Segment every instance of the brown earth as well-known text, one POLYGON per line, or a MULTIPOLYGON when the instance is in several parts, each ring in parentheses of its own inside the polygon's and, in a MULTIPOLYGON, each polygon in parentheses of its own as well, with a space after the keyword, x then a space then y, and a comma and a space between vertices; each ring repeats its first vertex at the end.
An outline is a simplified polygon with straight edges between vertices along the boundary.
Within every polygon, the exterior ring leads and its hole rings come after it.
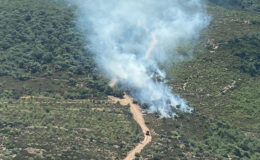
POLYGON ((128 151, 127 157, 123 160, 132 160, 135 158, 135 154, 138 153, 140 153, 145 146, 151 142, 152 138, 152 136, 150 135, 146 135, 146 131, 150 131, 148 127, 146 126, 142 113, 141 109, 139 105, 133 103, 133 98, 132 98, 126 94, 125 94, 123 98, 123 99, 118 98, 110 96, 109 95, 109 99, 113 101, 115 103, 119 102, 122 105, 130 105, 130 110, 133 115, 134 120, 138 123, 142 130, 145 138, 143 138, 145 139, 141 142, 134 148, 129 152, 128 151))

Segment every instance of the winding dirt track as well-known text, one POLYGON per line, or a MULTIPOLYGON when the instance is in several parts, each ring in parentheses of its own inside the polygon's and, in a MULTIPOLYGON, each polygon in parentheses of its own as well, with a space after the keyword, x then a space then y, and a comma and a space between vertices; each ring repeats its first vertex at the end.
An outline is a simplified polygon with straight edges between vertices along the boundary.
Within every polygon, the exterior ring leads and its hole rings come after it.
POLYGON ((146 131, 149 131, 149 129, 146 125, 144 120, 140 106, 133 103, 133 99, 129 96, 125 94, 123 98, 123 99, 118 98, 110 96, 109 95, 109 99, 116 103, 116 102, 120 102, 121 105, 125 105, 130 104, 130 110, 133 115, 134 120, 139 124, 143 132, 145 139, 141 142, 134 148, 129 152, 128 151, 127 157, 123 160, 132 160, 135 158, 135 154, 138 153, 140 153, 145 146, 151 142, 152 138, 151 134, 150 136, 148 136, 146 135, 146 131))
MULTIPOLYGON (((140 153, 145 146, 151 142, 152 138, 151 134, 150 136, 146 135, 146 131, 150 131, 148 127, 146 126, 142 113, 141 109, 139 105, 133 103, 133 98, 132 98, 128 95, 125 92, 123 99, 118 98, 110 96, 109 95, 109 99, 116 103, 119 102, 120 102, 121 105, 125 105, 130 104, 130 110, 133 115, 134 120, 139 124, 143 132, 145 139, 141 142, 134 148, 129 152, 128 151, 127 157, 123 160, 131 160, 135 159, 135 155, 136 153, 140 153)), ((149 59, 151 54, 158 42, 157 38, 156 37, 156 29, 152 34, 152 41, 151 41, 148 49, 147 50, 145 54, 145 59, 149 59)), ((109 86, 114 88, 117 82, 117 81, 116 77, 109 82, 109 86)))

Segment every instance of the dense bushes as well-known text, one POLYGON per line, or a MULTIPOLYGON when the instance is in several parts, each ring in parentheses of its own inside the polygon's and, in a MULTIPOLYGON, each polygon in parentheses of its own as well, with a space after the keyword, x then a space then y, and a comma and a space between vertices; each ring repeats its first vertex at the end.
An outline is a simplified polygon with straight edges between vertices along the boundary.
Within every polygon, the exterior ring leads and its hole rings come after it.
POLYGON ((229 42, 229 47, 231 48, 234 55, 239 57, 240 59, 240 69, 241 71, 249 74, 252 76, 260 75, 260 54, 259 50, 260 42, 260 35, 253 35, 251 36, 245 37, 240 39, 236 39, 229 42))
MULTIPOLYGON (((106 94, 122 97, 124 93, 118 89, 113 89, 107 86, 108 81, 99 75, 93 55, 85 48, 86 44, 80 32, 75 25, 75 8, 67 5, 61 0, 15 0, 11 1, 5 0, 0 0, 0 17, 1 21, 0 26, 0 56, 0 80, 3 81, 7 77, 11 77, 17 82, 9 81, 9 85, 1 87, 0 93, 4 90, 11 90, 9 89, 21 90, 20 85, 11 85, 11 83, 21 83, 18 81, 23 81, 30 86, 34 93, 40 94, 44 93, 55 94, 57 92, 65 98, 78 99, 94 97, 101 97, 106 94), (48 83, 55 83, 54 85, 46 84, 48 83)), ((26 91, 20 94, 27 94, 26 91)), ((0 94, 2 97, 7 94, 0 94)))
POLYGON ((252 10, 258 12, 260 12, 260 2, 257 0, 207 0, 210 2, 214 4, 219 5, 226 8, 233 9, 243 9, 252 10))
POLYGON ((153 140, 150 145, 141 152, 141 157, 144 159, 152 157, 161 159, 165 159, 170 160, 172 156, 177 159, 230 159, 228 158, 237 159, 258 159, 260 152, 260 140, 256 137, 245 135, 245 133, 238 128, 235 127, 224 121, 213 119, 209 119, 202 116, 203 115, 195 114, 193 115, 185 114, 182 119, 157 119, 153 116, 148 115, 149 122, 149 127, 155 129, 156 135, 153 134, 153 140))
POLYGON ((259 139, 246 137, 242 132, 224 122, 216 122, 218 123, 214 123, 210 124, 210 130, 209 134, 205 138, 205 142, 206 146, 205 146, 204 150, 209 150, 214 153, 221 157, 229 158, 229 157, 237 159, 253 159, 259 156, 260 143, 259 139))
MULTIPOLYGON (((259 126, 260 126, 259 115, 260 111, 259 100, 259 74, 257 74, 257 65, 259 62, 259 31, 260 27, 258 22, 260 17, 255 13, 245 11, 226 9, 212 5, 208 7, 212 17, 211 24, 203 34, 200 43, 194 51, 195 57, 191 60, 178 65, 171 69, 172 74, 170 78, 174 79, 170 83, 175 91, 184 97, 196 111, 194 114, 178 114, 178 118, 174 120, 166 119, 157 119, 153 116, 147 115, 149 128, 154 129, 152 144, 148 146, 142 151, 141 156, 143 159, 155 157, 159 155, 160 159, 170 159, 171 156, 175 159, 251 159, 259 159, 260 155, 259 126), (222 90, 229 87, 229 90, 223 95, 222 90), (210 44, 210 47, 205 47, 205 44, 210 44), (252 65, 256 68, 250 69, 250 65, 252 65)), ((232 3, 232 9, 236 7, 232 3)), ((217 0, 211 2, 218 2, 217 0)))
POLYGON ((65 4, 56 2, 49 0, 45 1, 39 0, 34 1, 30 0, 15 0, 13 1, 1 0, 1 4, 0 8, 1 12, 0 17, 1 21, 0 26, 0 36, 2 37, 0 41, 0 61, 2 64, 0 67, 0 75, 2 76, 9 75, 15 77, 18 75, 22 75, 26 73, 30 74, 63 71, 69 69, 73 74, 80 75, 92 71, 95 65, 89 52, 84 49, 84 44, 79 32, 76 29, 74 22, 74 15, 73 8, 67 7, 65 4))

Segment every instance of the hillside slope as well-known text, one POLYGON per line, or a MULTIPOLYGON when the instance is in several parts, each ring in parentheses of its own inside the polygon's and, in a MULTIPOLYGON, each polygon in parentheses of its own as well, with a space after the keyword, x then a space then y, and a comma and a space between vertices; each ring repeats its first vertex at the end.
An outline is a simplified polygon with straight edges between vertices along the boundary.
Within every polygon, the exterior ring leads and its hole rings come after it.
POLYGON ((260 16, 255 12, 233 8, 233 10, 214 5, 208 5, 208 11, 212 18, 211 24, 202 33, 201 38, 195 50, 193 59, 174 66, 169 72, 169 83, 174 89, 178 93, 188 101, 190 105, 194 107, 196 111, 193 115, 179 113, 180 117, 174 120, 168 119, 159 119, 150 115, 146 118, 149 127, 154 129, 153 143, 141 153, 140 157, 144 158, 161 159, 249 159, 255 160, 260 158, 260 121, 259 117, 260 113, 260 77, 259 73, 260 69, 260 39, 259 35, 260 31, 260 16))
MULTIPOLYGON (((108 81, 98 69, 95 63, 94 56, 85 48, 87 44, 75 26, 75 7, 66 5, 60 1, 44 0, 0 0, 0 123, 0 159, 6 160, 13 159, 60 159, 64 160, 95 159, 122 159, 137 144, 144 138, 141 129, 133 119, 128 106, 108 102, 107 96, 111 95, 122 98, 123 93, 120 89, 108 87, 108 81)), ((255 159, 260 159, 260 52, 260 25, 259 4, 257 0, 223 0, 210 1, 207 8, 212 20, 208 28, 203 31, 194 51, 194 58, 174 66, 168 70, 168 84, 195 109, 195 114, 178 113, 178 117, 174 119, 158 118, 156 114, 146 114, 145 123, 150 129, 153 137, 152 142, 147 145, 141 153, 136 155, 136 159, 255 159)))
POLYGON ((75 19, 75 9, 57 1, 47 0, 0 0, 0 63, 0 159, 6 160, 13 159, 60 159, 64 160, 95 159, 120 159, 126 156, 127 152, 133 148, 137 143, 143 139, 143 135, 141 129, 132 118, 129 107, 111 103, 107 99, 107 95, 124 96, 121 90, 112 88, 107 85, 108 81, 97 70, 93 55, 85 49, 86 45, 80 33, 76 28, 74 23, 75 19))

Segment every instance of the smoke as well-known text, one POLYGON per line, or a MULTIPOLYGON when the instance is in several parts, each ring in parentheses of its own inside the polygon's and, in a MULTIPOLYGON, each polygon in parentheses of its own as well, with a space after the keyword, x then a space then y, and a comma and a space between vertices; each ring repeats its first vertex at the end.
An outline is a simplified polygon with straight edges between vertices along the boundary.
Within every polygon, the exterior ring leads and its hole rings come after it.
POLYGON ((188 106, 186 102, 177 95, 172 93, 171 89, 165 84, 164 80, 166 76, 164 71, 159 67, 166 63, 171 59, 183 59, 182 55, 177 53, 178 48, 182 43, 197 39, 201 30, 208 25, 208 17, 202 6, 200 0, 131 0, 73 0, 72 4, 77 5, 78 9, 78 23, 82 30, 84 30, 85 36, 88 43, 88 47, 96 56, 97 63, 111 79, 115 78, 119 84, 124 88, 131 88, 131 95, 139 100, 143 103, 149 104, 152 111, 159 111, 162 116, 167 117, 176 115, 171 108, 176 108, 182 111, 191 112, 192 108, 188 106))

